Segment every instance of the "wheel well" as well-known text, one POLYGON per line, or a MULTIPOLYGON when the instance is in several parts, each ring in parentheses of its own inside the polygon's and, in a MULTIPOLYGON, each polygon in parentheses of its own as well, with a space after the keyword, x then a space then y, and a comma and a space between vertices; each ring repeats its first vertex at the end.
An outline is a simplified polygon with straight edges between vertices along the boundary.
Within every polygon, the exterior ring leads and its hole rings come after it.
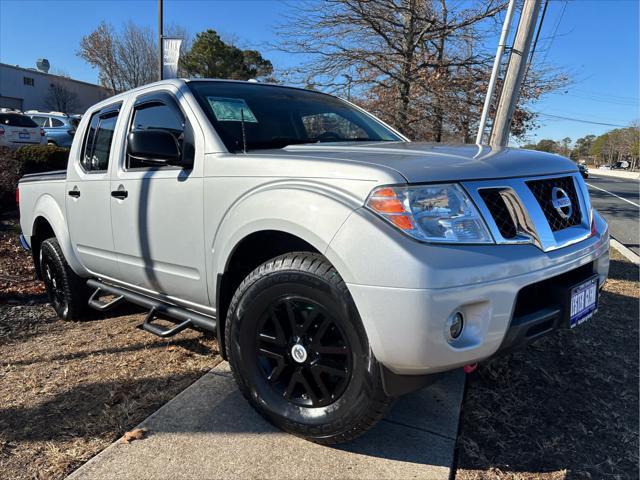
POLYGON ((235 248, 227 264, 225 272, 218 274, 217 285, 216 311, 219 349, 222 356, 226 359, 226 354, 224 346, 224 326, 229 305, 232 297, 239 285, 248 274, 260 265, 268 260, 283 254, 300 251, 320 253, 317 249, 304 240, 294 235, 280 231, 267 230, 253 233, 244 238, 235 248))
POLYGON ((41 280, 41 274, 39 266, 39 261, 40 247, 43 241, 47 239, 55 236, 53 229, 47 220, 43 217, 37 217, 33 226, 31 238, 31 249, 37 278, 41 280))

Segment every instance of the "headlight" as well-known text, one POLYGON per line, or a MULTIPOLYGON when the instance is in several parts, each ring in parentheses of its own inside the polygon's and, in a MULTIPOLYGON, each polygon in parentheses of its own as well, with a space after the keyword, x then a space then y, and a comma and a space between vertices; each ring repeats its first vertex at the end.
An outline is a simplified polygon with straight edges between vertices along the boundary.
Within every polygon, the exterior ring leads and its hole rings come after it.
POLYGON ((439 184, 437 185, 411 186, 388 186, 376 188, 367 198, 366 206, 399 229, 416 239, 428 242, 451 243, 493 243, 492 237, 478 211, 462 187, 456 184, 439 184))

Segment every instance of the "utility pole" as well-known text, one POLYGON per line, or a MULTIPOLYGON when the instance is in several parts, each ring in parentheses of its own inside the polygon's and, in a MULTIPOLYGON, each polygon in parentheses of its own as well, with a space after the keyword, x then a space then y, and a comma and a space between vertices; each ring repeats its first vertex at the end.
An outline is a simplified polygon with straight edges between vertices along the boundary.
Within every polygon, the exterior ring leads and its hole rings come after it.
POLYGON ((506 146, 508 142, 511 122, 519 97, 521 85, 527 66, 527 61, 540 8, 541 0, 524 0, 523 6, 519 21, 516 35, 509 60, 504 82, 491 133, 490 142, 491 146, 506 146))
POLYGON ((504 52, 514 10, 516 0, 510 0, 503 25, 496 54, 488 87, 478 129, 476 140, 476 144, 480 145, 482 142, 489 110, 499 72, 501 62, 504 52))
POLYGON ((158 40, 159 50, 159 80, 163 80, 163 0, 158 0, 158 32, 159 36, 158 40))

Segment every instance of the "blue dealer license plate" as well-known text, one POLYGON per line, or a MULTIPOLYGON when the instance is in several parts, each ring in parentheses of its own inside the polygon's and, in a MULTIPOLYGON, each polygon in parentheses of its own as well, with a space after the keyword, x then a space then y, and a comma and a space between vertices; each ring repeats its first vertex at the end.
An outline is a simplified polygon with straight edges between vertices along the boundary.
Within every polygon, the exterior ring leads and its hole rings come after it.
POLYGON ((569 326, 573 328, 591 318, 597 310, 598 290, 598 277, 595 276, 590 279, 576 286, 571 289, 569 307, 570 305, 569 326))

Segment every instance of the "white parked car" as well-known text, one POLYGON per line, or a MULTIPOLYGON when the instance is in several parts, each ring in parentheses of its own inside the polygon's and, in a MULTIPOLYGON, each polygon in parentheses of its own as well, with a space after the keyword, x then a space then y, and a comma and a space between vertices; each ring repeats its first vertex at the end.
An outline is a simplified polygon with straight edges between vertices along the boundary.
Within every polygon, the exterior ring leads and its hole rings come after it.
POLYGON ((46 144, 46 137, 43 129, 32 120, 29 116, 15 112, 0 112, 0 147, 8 147, 14 149, 26 145, 41 145, 46 144))
POLYGON ((217 333, 221 352, 229 360, 241 392, 261 414, 284 430, 327 445, 352 439, 381 419, 395 397, 428 384, 442 372, 484 360, 561 329, 579 326, 594 314, 609 265, 608 225, 591 206, 588 190, 573 161, 544 152, 471 145, 445 145, 413 142, 360 108, 329 95, 301 89, 246 82, 199 80, 167 80, 117 95, 90 108, 78 126, 66 171, 25 176, 19 183, 20 212, 24 246, 32 248, 36 269, 60 318, 83 320, 87 304, 102 311, 126 300, 149 308, 143 329, 165 338, 190 327, 217 333), (177 322, 170 328, 155 322, 158 315, 177 322))

